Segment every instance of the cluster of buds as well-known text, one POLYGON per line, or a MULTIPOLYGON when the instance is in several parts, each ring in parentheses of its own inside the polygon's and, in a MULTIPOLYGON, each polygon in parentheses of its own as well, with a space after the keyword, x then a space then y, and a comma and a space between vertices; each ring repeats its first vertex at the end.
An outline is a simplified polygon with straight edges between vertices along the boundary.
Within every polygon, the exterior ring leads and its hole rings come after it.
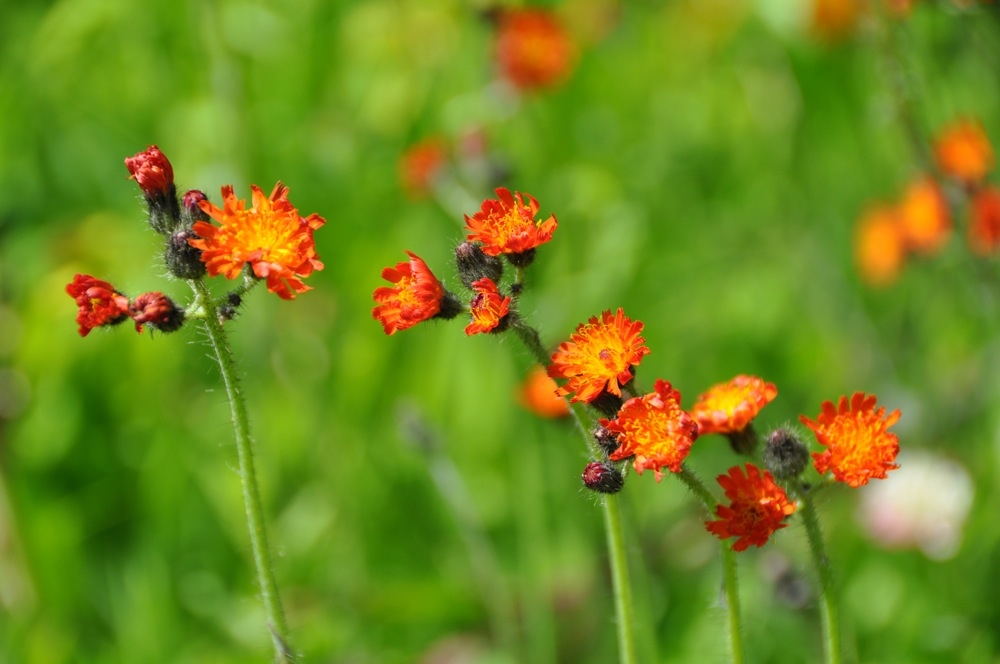
POLYGON ((856 235, 856 258, 861 275, 869 284, 886 287, 897 279, 909 255, 930 256, 940 252, 947 244, 952 234, 953 222, 952 208, 965 204, 967 208, 966 242, 973 253, 982 256, 994 255, 1000 248, 1000 189, 986 180, 994 167, 995 159, 993 148, 981 123, 971 119, 960 119, 940 130, 932 146, 937 175, 921 174, 912 181, 895 204, 877 204, 870 207, 859 219, 856 235), (954 194, 948 197, 943 184, 952 185, 954 194))
MULTIPOLYGON (((141 190, 146 203, 150 227, 164 239, 163 260, 170 275, 178 279, 197 281, 208 275, 244 280, 240 287, 224 296, 213 309, 221 321, 232 319, 242 301, 242 294, 262 280, 268 289, 286 300, 308 290, 302 279, 323 267, 315 251, 312 232, 326 222, 315 213, 303 219, 287 199, 287 187, 278 182, 269 198, 257 186, 252 186, 252 206, 248 209, 245 201, 236 198, 231 186, 222 187, 223 209, 213 205, 201 190, 189 190, 178 198, 172 164, 156 145, 125 160, 126 168, 141 190)), ((161 332, 175 332, 188 318, 204 316, 205 305, 189 307, 186 311, 161 292, 147 292, 131 300, 109 283, 89 275, 77 274, 65 290, 78 305, 77 321, 80 335, 85 336, 96 327, 113 326, 130 317, 140 333, 144 327, 161 332)))
MULTIPOLYGON (((550 240, 558 224, 554 216, 538 220, 539 203, 531 196, 499 188, 496 199, 487 199, 473 216, 465 216, 467 238, 455 251, 457 270, 464 286, 473 292, 466 302, 445 288, 422 259, 409 251, 410 260, 384 269, 381 276, 393 285, 375 289, 373 315, 388 335, 431 319, 450 319, 468 313, 467 335, 513 331, 547 367, 551 395, 594 410, 599 423, 591 435, 593 457, 581 476, 586 487, 603 494, 622 491, 629 463, 639 475, 651 469, 658 483, 666 473, 687 474, 684 463, 698 437, 714 434, 725 436, 736 453, 752 457, 760 452, 753 423, 759 412, 779 394, 776 385, 755 376, 741 375, 712 387, 697 398, 690 409, 683 409, 681 393, 668 380, 655 379, 652 392, 640 393, 635 380, 636 369, 650 351, 642 335, 644 324, 627 316, 622 308, 590 318, 552 352, 545 349, 537 333, 516 310, 524 285, 525 269, 533 262, 538 247, 550 240), (502 287, 505 262, 516 271, 506 288, 502 287)), ((720 538, 736 537, 733 550, 764 545, 797 509, 785 489, 797 494, 807 487, 799 478, 808 466, 809 451, 794 432, 783 428, 769 433, 760 465, 752 462, 733 467, 717 480, 730 503, 714 505, 717 519, 706 523, 706 529, 720 538)), ((836 405, 826 401, 817 419, 800 418, 826 450, 811 454, 819 476, 831 473, 834 480, 858 487, 896 467, 899 440, 887 430, 899 419, 899 410, 887 415, 884 408, 876 408, 876 396, 858 393, 836 405)))

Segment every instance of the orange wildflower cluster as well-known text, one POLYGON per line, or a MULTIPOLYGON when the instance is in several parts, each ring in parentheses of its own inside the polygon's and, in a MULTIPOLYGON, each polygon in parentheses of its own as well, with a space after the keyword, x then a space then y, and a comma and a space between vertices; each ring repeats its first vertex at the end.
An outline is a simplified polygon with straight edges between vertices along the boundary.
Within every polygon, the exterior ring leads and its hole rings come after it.
POLYGON ((548 371, 550 376, 569 380, 557 393, 562 396, 572 395, 571 402, 591 402, 605 392, 621 397, 621 388, 634 378, 631 367, 636 366, 649 351, 640 335, 644 324, 639 321, 633 321, 625 315, 623 309, 619 308, 614 315, 609 311, 603 312, 600 318, 593 316, 584 324, 580 324, 567 342, 562 342, 552 357, 548 371))
POLYGON ((520 90, 530 91, 555 86, 567 78, 572 70, 576 55, 575 48, 565 28, 553 13, 540 9, 510 9, 502 12, 499 18, 496 36, 495 51, 501 75, 520 90))
POLYGON ((483 202, 480 210, 471 217, 465 215, 467 238, 470 242, 481 242, 483 252, 490 256, 523 254, 550 240, 557 226, 556 216, 550 215, 545 221, 536 221, 535 216, 540 208, 538 202, 532 195, 518 193, 512 194, 507 188, 496 188, 497 199, 488 199, 483 202))
POLYGON ((267 289, 283 299, 293 299, 296 293, 303 293, 311 289, 301 281, 323 267, 316 252, 313 236, 314 231, 325 224, 325 219, 314 213, 303 219, 287 197, 288 187, 278 182, 268 198, 257 185, 252 185, 252 206, 247 209, 245 200, 236 198, 232 185, 222 186, 223 208, 219 208, 206 200, 200 202, 200 209, 221 225, 216 226, 204 221, 195 222, 192 229, 200 238, 190 240, 191 246, 202 250, 202 258, 210 275, 223 275, 229 279, 236 279, 247 264, 257 278, 266 279, 267 289))
POLYGON ((763 408, 777 396, 776 386, 757 377, 746 375, 738 375, 728 382, 715 385, 699 396, 690 412, 692 416, 698 424, 700 436, 714 433, 725 434, 739 432, 746 428, 763 408))
POLYGON ((630 399, 624 403, 614 420, 601 419, 600 424, 618 437, 619 447, 608 456, 612 461, 619 461, 634 457, 633 466, 640 475, 644 469, 653 469, 657 483, 662 479, 661 469, 665 467, 672 472, 680 472, 682 463, 687 456, 694 441, 698 436, 698 426, 694 419, 680 407, 681 394, 666 381, 659 378, 654 385, 654 392, 630 399))
POLYGON ((837 406, 829 401, 823 402, 821 412, 815 421, 803 415, 799 419, 814 432, 819 443, 827 448, 823 453, 813 453, 815 469, 821 474, 832 471, 834 478, 853 487, 858 487, 868 483, 869 479, 885 479, 887 471, 898 468, 894 461, 899 451, 898 438, 887 430, 901 418, 898 409, 886 416, 884 407, 876 409, 877 397, 857 392, 848 400, 846 396, 841 397, 837 406))
POLYGON ((957 180, 965 185, 972 187, 980 183, 994 167, 995 159, 993 148, 981 122, 973 119, 963 118, 947 126, 940 131, 934 143, 934 153, 937 164, 942 173, 957 180))
POLYGON ((140 333, 144 327, 164 332, 176 331, 184 321, 184 310, 178 307, 167 297, 159 292, 144 293, 132 301, 114 288, 111 284, 88 275, 76 274, 72 282, 67 285, 65 290, 75 301, 78 307, 76 320, 80 336, 85 338, 94 328, 117 325, 129 317, 134 321, 136 331, 140 333))
POLYGON ((774 532, 786 526, 785 519, 796 511, 796 504, 790 500, 784 490, 776 484, 770 472, 761 470, 751 463, 746 463, 745 472, 737 466, 730 468, 728 474, 719 476, 717 480, 730 501, 730 505, 719 505, 716 509, 717 520, 706 523, 706 529, 721 539, 738 537, 731 549, 738 552, 746 549, 751 545, 762 547, 774 532))

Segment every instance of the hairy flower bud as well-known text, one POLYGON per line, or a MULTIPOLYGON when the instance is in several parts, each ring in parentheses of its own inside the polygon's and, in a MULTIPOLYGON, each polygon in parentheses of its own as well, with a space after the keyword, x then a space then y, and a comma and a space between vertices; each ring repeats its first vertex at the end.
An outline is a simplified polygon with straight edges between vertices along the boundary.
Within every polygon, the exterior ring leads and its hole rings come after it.
POLYGON ((624 483, 624 479, 621 473, 610 464, 599 462, 591 462, 585 468, 582 474, 582 478, 583 482, 587 488, 597 492, 611 494, 619 492, 623 487, 624 483))
POLYGON ((190 245, 189 240, 197 238, 196 234, 188 229, 175 231, 166 242, 164 253, 164 261, 171 274, 181 279, 198 279, 206 273, 206 267, 202 259, 202 250, 190 245))
POLYGON ((463 284, 471 290, 475 282, 483 278, 488 278, 495 283, 499 283, 503 273, 503 264, 499 257, 486 255, 480 246, 471 242, 464 242, 455 249, 456 266, 463 284))
POLYGON ((141 333, 143 326, 166 333, 174 331, 180 328, 184 321, 185 314, 183 309, 174 304, 172 300, 160 292, 149 292, 136 297, 129 306, 129 315, 135 323, 136 331, 141 333))
POLYGON ((771 472, 777 479, 790 479, 799 476, 809 463, 809 453, 806 447, 793 433, 786 429, 780 428, 768 435, 763 458, 765 468, 771 472))
POLYGON ((208 199, 206 194, 200 190, 188 190, 182 197, 182 220, 185 228, 189 228, 197 221, 208 222, 211 218, 200 206, 201 201, 207 201, 208 199))
POLYGON ((593 431, 592 435, 598 446, 606 455, 610 455, 621 445, 617 434, 611 431, 607 428, 603 426, 597 426, 593 431))
POLYGON ((153 145, 146 150, 124 160, 131 179, 135 179, 143 193, 148 206, 150 226, 160 234, 167 234, 178 228, 181 223, 181 213, 173 177, 173 171, 170 162, 157 146, 153 145))

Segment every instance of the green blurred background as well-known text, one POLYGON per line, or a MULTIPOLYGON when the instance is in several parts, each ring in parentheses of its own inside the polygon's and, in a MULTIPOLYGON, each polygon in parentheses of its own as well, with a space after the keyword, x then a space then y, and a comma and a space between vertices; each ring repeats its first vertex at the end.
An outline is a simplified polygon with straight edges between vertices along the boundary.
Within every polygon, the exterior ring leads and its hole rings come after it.
MULTIPOLYGON (((555 344, 591 315, 620 306, 646 324, 642 381, 666 377, 691 401, 705 387, 746 371, 778 383, 779 396, 758 419, 762 429, 818 414, 821 401, 864 389, 904 415, 896 429, 905 452, 925 450, 934 469, 950 459, 969 472, 975 497, 957 545, 931 556, 914 546, 885 547, 861 525, 862 492, 841 488, 825 493, 820 508, 841 592, 848 662, 1000 662, 998 487, 1000 392, 997 263, 971 258, 959 232, 940 256, 911 263, 892 287, 872 291, 858 278, 852 253, 855 218, 871 200, 893 198, 922 166, 898 107, 907 98, 924 139, 957 116, 978 116, 994 140, 1000 139, 1000 25, 996 6, 924 2, 902 21, 867 15, 839 41, 820 37, 808 26, 808 2, 568 0, 558 6, 581 48, 570 80, 552 91, 518 97, 497 82, 483 7, 448 0, 150 2, 114 0, 23 1, 2 6, 0 47, 0 663, 249 662, 271 657, 252 571, 227 405, 203 335, 193 324, 170 336, 133 333, 128 325, 79 338, 65 286, 77 271, 107 279, 129 294, 158 289, 187 302, 187 285, 169 281, 123 159, 155 143, 171 158, 180 190, 234 184, 239 196, 284 180, 299 211, 327 218, 315 241, 327 268, 308 279, 314 290, 289 303, 258 289, 230 330, 243 375, 279 580, 296 647, 306 662, 614 662, 615 634, 600 509, 579 482, 586 454, 571 425, 532 417, 512 397, 532 361, 513 337, 465 336, 459 322, 424 324, 388 338, 370 313, 381 269, 415 250, 451 286, 458 284, 449 260, 463 221, 498 184, 533 194, 561 225, 530 271, 521 311, 555 344), (471 130, 481 131, 503 179, 466 178, 466 192, 448 188, 445 203, 407 198, 398 182, 397 159, 414 142, 436 134, 454 143, 471 130)), ((702 527, 703 514, 679 482, 632 476, 622 495, 637 606, 639 651, 642 662, 724 661, 718 544, 702 527)), ((820 659, 819 621, 804 533, 797 520, 765 548, 740 555, 750 661, 800 662, 820 659)), ((697 444, 689 463, 709 480, 735 462, 723 439, 708 437, 697 444)), ((945 503, 954 491, 930 475, 911 499, 945 503)))

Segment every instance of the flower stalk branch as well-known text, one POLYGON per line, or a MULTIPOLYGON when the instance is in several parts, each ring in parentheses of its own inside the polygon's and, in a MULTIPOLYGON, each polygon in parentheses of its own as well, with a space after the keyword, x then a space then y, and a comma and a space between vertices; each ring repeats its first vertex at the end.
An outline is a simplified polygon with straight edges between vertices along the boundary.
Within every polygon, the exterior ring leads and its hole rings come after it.
POLYGON ((190 280, 190 284, 205 311, 203 322, 217 361, 230 406, 239 463, 239 470, 252 551, 267 622, 275 651, 275 663, 290 664, 293 660, 288 639, 288 630, 273 570, 265 523, 264 514, 255 468, 246 404, 238 382, 235 363, 223 326, 219 320, 212 299, 204 282, 200 280, 190 280))
POLYGON ((801 513, 809 544, 810 550, 819 580, 821 590, 820 603, 823 634, 825 662, 829 664, 840 664, 842 660, 839 615, 834 578, 826 551, 818 518, 811 495, 800 482, 796 487, 796 492, 801 503, 801 513))

